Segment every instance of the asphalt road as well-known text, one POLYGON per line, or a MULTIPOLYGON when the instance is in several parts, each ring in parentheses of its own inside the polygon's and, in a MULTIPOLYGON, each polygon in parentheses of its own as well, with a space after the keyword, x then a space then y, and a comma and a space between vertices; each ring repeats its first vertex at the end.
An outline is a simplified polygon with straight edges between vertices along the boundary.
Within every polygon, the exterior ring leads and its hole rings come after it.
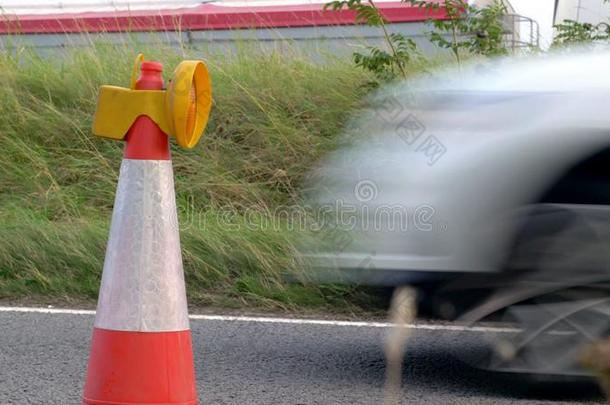
MULTIPOLYGON (((387 328, 370 326, 301 324, 297 323, 197 319, 191 321, 200 401, 204 404, 382 404, 385 365, 383 349, 387 328)), ((416 329, 409 344, 404 364, 402 404, 547 404, 604 403, 594 384, 585 383, 531 384, 519 376, 492 373, 471 368, 453 358, 452 354, 480 351, 482 338, 477 331, 453 331, 442 327, 438 330, 416 329)), ((88 354, 93 318, 91 314, 53 314, 0 312, 0 404, 79 404, 88 354)))

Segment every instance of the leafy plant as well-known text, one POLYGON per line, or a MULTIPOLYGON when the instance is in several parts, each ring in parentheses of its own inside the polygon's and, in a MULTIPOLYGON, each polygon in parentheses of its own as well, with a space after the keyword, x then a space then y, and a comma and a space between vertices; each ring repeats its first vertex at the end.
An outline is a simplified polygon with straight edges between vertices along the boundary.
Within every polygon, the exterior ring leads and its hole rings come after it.
POLYGON ((506 5, 501 1, 497 0, 493 3, 475 11, 476 17, 472 19, 470 28, 473 36, 470 43, 469 51, 474 54, 489 56, 497 56, 506 55, 508 52, 505 46, 504 37, 506 30, 502 20, 508 11, 506 5))
MULTIPOLYGON (((565 48, 576 45, 580 45, 602 43, 610 41, 610 27, 609 22, 602 22, 595 24, 567 19, 561 23, 554 25, 555 35, 551 46, 554 48, 565 48)), ((609 3, 610 0, 603 0, 603 3, 609 3)))
MULTIPOLYGON (((444 0, 440 2, 424 0, 401 0, 403 2, 433 11, 443 10, 446 18, 428 20, 434 29, 426 34, 430 41, 441 48, 450 50, 460 65, 464 53, 488 56, 505 55, 507 51, 504 45, 503 36, 505 32, 501 19, 507 12, 506 5, 500 0, 496 0, 488 6, 481 8, 470 5, 467 0, 444 0)), ((379 27, 383 30, 387 50, 376 47, 368 47, 368 53, 354 53, 354 61, 357 66, 375 74, 376 78, 384 81, 407 77, 407 67, 412 61, 424 59, 414 41, 400 33, 388 33, 387 22, 373 0, 336 0, 326 4, 323 8, 335 10, 348 9, 356 12, 356 22, 379 27)))
POLYGON ((375 47, 368 47, 369 53, 365 54, 357 52, 353 55, 355 64, 359 67, 374 73, 377 78, 386 81, 390 81, 400 76, 404 78, 408 75, 404 66, 414 58, 420 58, 421 56, 418 51, 417 46, 413 40, 397 33, 394 33, 389 35, 393 46, 391 53, 385 51, 375 47))
POLYGON ((325 4, 324 9, 331 9, 337 11, 345 8, 356 12, 356 22, 363 23, 370 26, 376 26, 382 29, 388 50, 384 50, 376 47, 367 47, 368 53, 365 54, 357 52, 353 54, 355 65, 371 72, 379 79, 385 81, 390 81, 397 78, 407 78, 407 65, 412 61, 422 57, 414 41, 399 33, 389 33, 387 26, 387 21, 383 16, 373 0, 364 1, 360 0, 336 0, 325 4))
POLYGON ((568 19, 559 24, 555 25, 556 34, 553 41, 552 47, 566 47, 576 45, 589 44, 597 42, 602 42, 610 40, 610 26, 608 23, 602 22, 598 24, 584 23, 568 19))
POLYGON ((444 0, 440 2, 425 0, 402 0, 413 5, 432 11, 444 10, 446 19, 432 19, 428 22, 436 29, 427 33, 429 40, 441 48, 449 49, 459 65, 462 60, 463 53, 466 52, 472 55, 495 56, 508 54, 504 44, 503 37, 505 30, 501 20, 507 12, 507 6, 500 0, 496 0, 488 6, 480 8, 469 4, 467 0, 444 0))

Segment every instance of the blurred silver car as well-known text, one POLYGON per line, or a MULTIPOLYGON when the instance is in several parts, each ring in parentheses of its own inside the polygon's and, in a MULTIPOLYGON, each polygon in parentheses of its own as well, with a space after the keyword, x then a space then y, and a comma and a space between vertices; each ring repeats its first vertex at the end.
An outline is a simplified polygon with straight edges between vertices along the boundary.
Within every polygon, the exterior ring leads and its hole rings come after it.
POLYGON ((578 358, 584 344, 610 335, 610 73, 610 53, 604 52, 549 56, 519 60, 500 60, 489 66, 475 65, 457 70, 430 73, 423 78, 382 89, 346 130, 343 146, 312 173, 309 196, 322 226, 319 243, 307 251, 319 280, 388 285, 412 284, 421 287, 421 310, 446 318, 473 322, 494 320, 512 324, 520 331, 493 343, 495 351, 485 365, 499 370, 562 374, 581 374, 578 358))

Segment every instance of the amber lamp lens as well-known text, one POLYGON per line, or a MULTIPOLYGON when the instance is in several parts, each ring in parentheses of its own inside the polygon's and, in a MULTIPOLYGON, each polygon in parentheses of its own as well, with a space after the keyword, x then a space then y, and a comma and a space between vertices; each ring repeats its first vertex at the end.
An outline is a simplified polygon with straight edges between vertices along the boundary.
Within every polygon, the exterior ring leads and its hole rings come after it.
POLYGON ((194 81, 189 92, 189 103, 187 108, 186 125, 186 133, 190 135, 193 134, 196 122, 197 116, 197 106, 196 101, 197 103, 196 89, 194 81))

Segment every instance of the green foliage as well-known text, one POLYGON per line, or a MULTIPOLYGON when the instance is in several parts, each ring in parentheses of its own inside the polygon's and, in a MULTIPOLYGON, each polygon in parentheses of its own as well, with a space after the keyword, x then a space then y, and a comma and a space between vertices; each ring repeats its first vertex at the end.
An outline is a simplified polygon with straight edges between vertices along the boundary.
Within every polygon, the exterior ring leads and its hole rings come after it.
POLYGON ((444 0, 440 2, 434 2, 426 0, 402 0, 430 11, 436 11, 443 10, 447 19, 433 19, 428 22, 435 29, 427 33, 429 40, 441 48, 450 50, 459 64, 463 58, 464 54, 483 56, 500 56, 508 53, 503 40, 505 32, 502 22, 502 18, 507 12, 507 6, 500 0, 496 0, 489 5, 481 8, 469 4, 468 0, 444 0))
MULTIPOLYGON (((566 19, 562 23, 554 25, 555 34, 551 48, 569 48, 573 46, 583 46, 608 43, 610 40, 610 19, 606 22, 602 22, 594 24, 566 19)), ((603 3, 610 3, 610 0, 603 0, 603 3)))
MULTIPOLYGON (((363 85, 372 77, 349 63, 330 60, 323 66, 300 55, 239 53, 233 57, 219 55, 207 61, 214 86, 214 105, 209 126, 200 144, 194 150, 172 149, 185 272, 188 280, 188 293, 192 303, 230 306, 249 305, 292 309, 306 305, 346 308, 345 300, 360 291, 351 287, 326 287, 309 284, 304 268, 295 256, 297 235, 286 223, 270 214, 280 207, 298 204, 296 192, 302 178, 322 155, 333 149, 347 117, 362 105, 363 85), (252 212, 258 213, 271 224, 263 232, 252 228, 252 212), (222 222, 227 209, 231 212, 231 224, 222 222), (286 282, 286 275, 303 282, 292 285, 286 282)), ((167 75, 181 58, 202 58, 200 51, 175 52, 168 45, 129 43, 66 49, 47 59, 39 57, 35 52, 20 48, 0 53, 0 260, 0 298, 28 295, 93 298, 97 294, 122 149, 122 143, 95 138, 90 131, 97 91, 101 84, 128 85, 134 52, 143 51, 148 58, 164 62, 167 75)))
POLYGON ((387 23, 385 19, 381 14, 375 4, 371 0, 363 5, 362 0, 337 0, 324 4, 324 10, 330 9, 336 11, 338 11, 345 8, 356 12, 356 22, 366 24, 372 26, 381 26, 387 23))
POLYGON ((469 50, 472 54, 488 56, 499 56, 508 54, 503 38, 506 32, 503 22, 503 18, 507 13, 507 6, 501 1, 497 0, 488 6, 474 11, 475 18, 471 19, 470 31, 473 35, 470 42, 469 50))
POLYGON ((368 53, 365 54, 357 52, 353 55, 354 61, 357 66, 374 74, 378 80, 385 81, 389 81, 399 78, 406 78, 408 75, 408 68, 409 64, 422 58, 422 56, 413 40, 398 33, 389 33, 386 26, 387 22, 375 4, 374 1, 370 0, 365 3, 361 0, 337 0, 325 4, 324 9, 331 9, 336 11, 345 8, 356 12, 356 21, 371 26, 376 26, 382 29, 387 47, 387 51, 376 47, 367 47, 368 53))
POLYGON ((392 53, 380 49, 375 47, 368 47, 369 53, 365 54, 357 52, 353 55, 354 61, 357 66, 366 70, 373 72, 377 78, 385 81, 389 81, 393 80, 397 77, 406 77, 406 66, 412 62, 414 58, 421 58, 416 45, 412 39, 404 37, 402 34, 394 33, 389 36, 393 44, 392 53))
POLYGON ((584 23, 572 20, 564 20, 563 22, 554 26, 556 31, 552 46, 552 47, 557 48, 568 47, 576 45, 584 45, 604 42, 608 42, 610 39, 610 26, 608 23, 602 22, 598 24, 584 23))
MULTIPOLYGON (((403 3, 408 3, 432 11, 444 10, 447 19, 430 19, 429 24, 435 29, 427 33, 428 39, 439 48, 451 50, 459 65, 465 52, 469 55, 496 56, 507 54, 503 39, 505 31, 501 20, 508 10, 502 0, 496 0, 488 6, 481 8, 470 5, 467 0, 444 0, 440 2, 421 0, 402 0, 403 3)), ((399 78, 407 78, 410 64, 421 63, 423 57, 414 41, 399 33, 388 33, 387 22, 373 0, 336 0, 326 4, 324 8, 335 10, 348 9, 356 12, 356 22, 379 27, 383 30, 386 45, 385 49, 370 46, 367 53, 354 52, 354 61, 357 66, 374 74, 378 80, 389 81, 399 78)))

